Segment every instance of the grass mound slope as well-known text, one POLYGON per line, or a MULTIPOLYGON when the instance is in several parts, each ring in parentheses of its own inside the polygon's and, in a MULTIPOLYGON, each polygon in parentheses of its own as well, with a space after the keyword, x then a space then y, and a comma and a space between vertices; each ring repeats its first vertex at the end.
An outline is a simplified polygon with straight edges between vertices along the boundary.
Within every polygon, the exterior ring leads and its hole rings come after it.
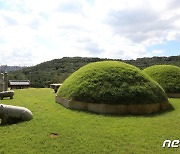
POLYGON ((166 95, 162 88, 148 76, 139 69, 134 66, 122 62, 112 61, 105 61, 103 62, 99 62, 91 63, 81 68, 75 72, 68 78, 64 82, 57 92, 57 96, 70 100, 94 103, 101 104, 109 104, 113 105, 118 104, 125 104, 123 105, 132 104, 151 104, 156 103, 163 102, 167 101, 166 95))
POLYGON ((150 76, 161 85, 164 89, 166 93, 171 93, 180 94, 180 68, 176 66, 170 65, 156 65, 149 67, 143 70, 143 72, 148 74, 150 76))

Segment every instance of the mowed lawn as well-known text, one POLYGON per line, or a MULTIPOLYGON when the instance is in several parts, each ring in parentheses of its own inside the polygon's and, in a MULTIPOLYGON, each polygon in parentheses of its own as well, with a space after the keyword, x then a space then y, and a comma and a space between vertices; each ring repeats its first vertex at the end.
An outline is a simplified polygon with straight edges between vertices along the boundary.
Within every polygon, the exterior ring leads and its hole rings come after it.
POLYGON ((150 116, 117 116, 101 115, 85 112, 70 110, 65 108, 59 104, 55 103, 55 95, 52 89, 44 88, 35 89, 31 88, 32 89, 19 90, 15 90, 15 95, 13 100, 7 99, 0 101, 0 103, 27 107, 32 111, 34 116, 33 120, 12 125, 4 126, 0 126, 0 154, 9 154, 13 153, 22 154, 36 154, 45 153, 49 154, 70 153, 113 153, 130 153, 134 154, 145 153, 149 154, 180 153, 180 148, 162 148, 163 141, 167 139, 172 140, 180 140, 180 99, 169 99, 171 104, 173 105, 175 109, 171 111, 159 114, 154 114, 150 116), (57 136, 50 136, 51 132, 57 134, 57 136))

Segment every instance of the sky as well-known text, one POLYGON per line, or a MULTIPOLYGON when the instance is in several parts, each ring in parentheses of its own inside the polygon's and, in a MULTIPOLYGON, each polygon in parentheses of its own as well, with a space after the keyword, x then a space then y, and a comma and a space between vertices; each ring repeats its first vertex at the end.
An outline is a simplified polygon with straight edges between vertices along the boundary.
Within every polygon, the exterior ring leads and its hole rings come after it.
POLYGON ((35 65, 50 60, 65 57, 73 57, 77 56, 82 57, 95 57, 121 59, 134 59, 143 57, 164 56, 173 56, 180 55, 180 4, 179 0, 0 0, 0 64, 28 66, 35 65))

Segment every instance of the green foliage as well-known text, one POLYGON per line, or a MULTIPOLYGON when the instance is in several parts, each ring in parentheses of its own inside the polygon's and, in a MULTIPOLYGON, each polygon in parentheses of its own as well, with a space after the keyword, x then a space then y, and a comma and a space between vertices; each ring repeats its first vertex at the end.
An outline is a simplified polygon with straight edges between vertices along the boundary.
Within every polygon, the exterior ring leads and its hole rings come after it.
POLYGON ((180 148, 162 148, 163 141, 166 139, 172 140, 177 139, 180 133, 179 125, 180 127, 180 99, 170 99, 170 103, 176 108, 173 111, 159 114, 154 114, 150 116, 106 116, 77 111, 69 110, 54 102, 54 98, 55 96, 52 89, 42 88, 44 89, 31 89, 15 90, 15 95, 13 100, 6 99, 2 100, 1 103, 27 107, 31 110, 34 116, 31 121, 24 122, 17 124, 0 127, 0 154, 51 154, 91 154, 95 153, 100 154, 106 153, 113 154, 122 154, 126 153, 131 154, 141 154, 145 153, 150 154, 163 154, 167 153, 178 154, 180 153, 180 148), (56 133, 58 134, 57 138, 51 138, 50 133, 56 133))
POLYGON ((124 61, 135 66, 139 68, 143 69, 150 66, 155 65, 160 65, 164 64, 169 65, 175 65, 180 67, 180 56, 172 56, 168 57, 155 57, 147 58, 149 57, 142 58, 138 58, 135 60, 126 60, 124 61))
POLYGON ((32 67, 28 67, 14 72, 9 72, 9 79, 19 80, 23 79, 27 79, 31 81, 31 86, 34 87, 50 87, 48 86, 52 83, 61 83, 72 73, 81 67, 90 62, 101 61, 101 59, 99 58, 87 58, 75 57, 71 58, 67 57, 65 57, 61 59, 53 59, 55 60, 45 62, 32 67))
POLYGON ((149 67, 143 70, 143 72, 148 74, 150 76, 162 86, 167 93, 180 93, 180 68, 176 66, 170 65, 156 65, 149 67))
MULTIPOLYGON (((81 67, 89 63, 94 62, 109 60, 114 60, 112 59, 103 59, 97 58, 77 57, 65 57, 61 59, 56 59, 42 63, 32 67, 28 67, 14 72, 9 72, 9 79, 27 79, 31 81, 31 86, 34 87, 49 87, 49 84, 56 82, 62 83, 68 76, 77 70, 81 67)), ((124 62, 131 64, 140 68, 144 68, 150 66, 154 64, 171 64, 175 65, 180 66, 180 56, 174 56, 170 57, 163 57, 143 58, 139 58, 136 60, 127 60, 124 62)), ((119 59, 118 59, 118 61, 123 61, 119 59)))
POLYGON ((156 103, 166 101, 166 97, 164 92, 160 86, 149 78, 149 77, 144 74, 137 68, 131 65, 122 62, 112 61, 105 61, 103 62, 97 62, 89 64, 81 68, 70 76, 70 77, 65 80, 63 84, 58 91, 58 95, 65 98, 88 102, 97 103, 123 104, 131 104, 156 103))

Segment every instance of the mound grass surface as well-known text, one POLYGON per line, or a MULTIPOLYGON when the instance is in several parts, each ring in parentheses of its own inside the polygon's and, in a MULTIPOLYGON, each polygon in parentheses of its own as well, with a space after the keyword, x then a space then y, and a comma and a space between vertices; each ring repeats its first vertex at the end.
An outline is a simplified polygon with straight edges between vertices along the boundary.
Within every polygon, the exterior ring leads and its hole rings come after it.
POLYGON ((95 103, 114 104, 144 104, 159 103, 167 100, 164 92, 161 87, 148 76, 139 69, 131 65, 122 62, 110 61, 106 61, 104 62, 97 62, 89 64, 81 68, 74 73, 68 78, 64 82, 56 94, 64 98, 79 101, 95 103))
POLYGON ((180 68, 176 66, 170 65, 155 65, 150 67, 149 67, 143 70, 144 73, 146 73, 150 76, 161 85, 164 89, 166 93, 180 93, 180 68))
POLYGON ((71 110, 69 110, 56 103, 54 99, 54 94, 52 89, 28 89, 26 90, 15 90, 14 100, 6 99, 6 98, 0 102, 4 104, 9 104, 27 107, 32 111, 34 116, 32 120, 30 121, 17 124, 5 126, 0 126, 0 154, 11 154, 61 154, 71 153, 75 154, 80 153, 92 154, 93 153, 128 153, 139 154, 143 153, 152 154, 156 153, 161 154, 169 153, 176 154, 180 154, 180 148, 162 148, 163 141, 167 139, 172 140, 179 139, 180 129, 178 129, 180 126, 180 99, 169 99, 170 103, 174 106, 175 110, 159 114, 154 114, 150 116, 106 116, 71 110))

